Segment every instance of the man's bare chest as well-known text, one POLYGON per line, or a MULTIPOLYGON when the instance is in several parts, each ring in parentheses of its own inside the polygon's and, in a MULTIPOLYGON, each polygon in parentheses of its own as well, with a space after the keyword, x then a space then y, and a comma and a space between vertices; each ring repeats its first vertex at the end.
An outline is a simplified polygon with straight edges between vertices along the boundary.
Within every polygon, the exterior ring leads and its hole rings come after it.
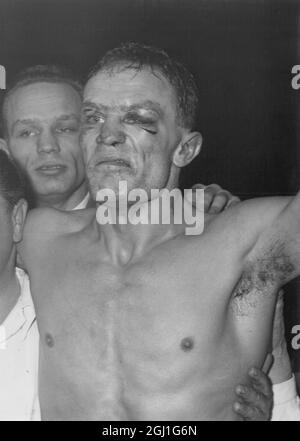
POLYGON ((238 257, 230 259, 224 251, 203 246, 199 253, 199 248, 175 242, 155 249, 141 258, 126 265, 116 265, 104 257, 91 254, 82 249, 64 251, 64 259, 53 259, 41 263, 40 269, 31 279, 32 292, 36 307, 41 334, 47 343, 47 334, 56 342, 69 340, 71 346, 85 344, 96 345, 99 351, 111 342, 119 346, 120 352, 132 345, 132 350, 166 353, 166 347, 171 350, 184 348, 185 344, 195 346, 196 335, 200 346, 200 339, 212 342, 227 321, 230 301, 233 292, 243 272, 238 257))
POLYGON ((85 341, 87 336, 91 344, 97 344, 98 348, 105 347, 105 342, 112 338, 122 347, 128 346, 134 341, 134 346, 137 350, 152 351, 165 353, 167 347, 180 349, 181 345, 190 344, 188 338, 195 340, 195 335, 214 334, 218 328, 217 323, 222 323, 226 301, 226 290, 230 291, 232 280, 222 276, 225 271, 218 275, 211 261, 195 259, 191 254, 182 249, 180 253, 172 253, 166 248, 157 253, 154 252, 133 264, 125 266, 117 266, 105 261, 100 262, 78 255, 72 259, 70 254, 66 264, 52 261, 52 269, 47 264, 47 270, 32 279, 32 293, 35 301, 41 334, 57 335, 55 340, 68 339, 79 342, 81 336, 85 341))

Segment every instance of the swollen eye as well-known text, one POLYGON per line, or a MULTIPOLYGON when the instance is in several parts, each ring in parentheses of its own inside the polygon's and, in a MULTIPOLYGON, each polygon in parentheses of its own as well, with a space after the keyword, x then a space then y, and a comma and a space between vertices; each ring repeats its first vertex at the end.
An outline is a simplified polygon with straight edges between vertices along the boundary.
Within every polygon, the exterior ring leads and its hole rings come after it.
POLYGON ((155 134, 157 133, 155 130, 144 128, 145 131, 149 133, 154 135, 155 134))

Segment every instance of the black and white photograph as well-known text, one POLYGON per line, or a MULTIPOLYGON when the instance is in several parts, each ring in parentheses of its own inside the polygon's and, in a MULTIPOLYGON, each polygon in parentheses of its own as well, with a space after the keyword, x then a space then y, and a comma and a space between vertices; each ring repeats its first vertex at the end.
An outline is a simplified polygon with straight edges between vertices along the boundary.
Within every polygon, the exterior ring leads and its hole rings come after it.
POLYGON ((199 421, 300 421, 300 0, 0 0, 0 421, 80 421, 101 423, 101 437, 200 437, 199 421))

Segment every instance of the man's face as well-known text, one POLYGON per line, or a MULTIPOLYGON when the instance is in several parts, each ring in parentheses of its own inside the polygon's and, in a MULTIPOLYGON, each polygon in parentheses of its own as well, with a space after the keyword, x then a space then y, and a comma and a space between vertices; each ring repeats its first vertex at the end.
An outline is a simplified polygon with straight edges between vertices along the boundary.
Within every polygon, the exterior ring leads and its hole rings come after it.
POLYGON ((120 180, 127 181, 128 190, 135 188, 141 188, 149 192, 150 188, 160 189, 168 186, 170 182, 172 169, 172 156, 174 151, 181 139, 183 130, 178 124, 177 117, 176 97, 173 88, 163 76, 145 69, 139 72, 133 69, 128 69, 121 71, 116 71, 111 74, 104 72, 100 72, 90 79, 85 87, 82 114, 82 126, 81 141, 86 167, 86 172, 94 199, 99 189, 108 188, 112 189, 118 194, 118 185, 120 180))
POLYGON ((12 156, 28 176, 37 195, 43 197, 59 195, 68 197, 84 182, 85 174, 81 150, 79 146, 79 119, 81 104, 81 99, 78 93, 68 84, 39 82, 16 89, 8 99, 6 117, 8 132, 8 147, 12 156))

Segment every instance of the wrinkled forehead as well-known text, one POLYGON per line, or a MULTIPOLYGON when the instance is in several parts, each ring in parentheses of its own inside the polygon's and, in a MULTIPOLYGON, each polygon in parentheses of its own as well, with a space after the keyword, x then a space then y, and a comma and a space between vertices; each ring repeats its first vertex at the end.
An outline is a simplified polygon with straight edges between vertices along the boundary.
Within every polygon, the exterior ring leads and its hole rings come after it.
POLYGON ((177 100, 175 90, 168 80, 158 71, 154 71, 146 68, 138 70, 131 68, 123 69, 115 69, 111 71, 101 70, 91 78, 87 83, 84 90, 84 103, 88 102, 97 105, 112 107, 131 105, 141 102, 156 102, 162 108, 168 112, 172 111, 176 112, 177 104, 177 100))
POLYGON ((62 83, 38 82, 18 87, 8 95, 5 111, 5 115, 8 123, 13 122, 15 119, 28 117, 29 118, 36 118, 49 117, 61 114, 80 114, 81 100, 80 96, 70 85, 62 83))

